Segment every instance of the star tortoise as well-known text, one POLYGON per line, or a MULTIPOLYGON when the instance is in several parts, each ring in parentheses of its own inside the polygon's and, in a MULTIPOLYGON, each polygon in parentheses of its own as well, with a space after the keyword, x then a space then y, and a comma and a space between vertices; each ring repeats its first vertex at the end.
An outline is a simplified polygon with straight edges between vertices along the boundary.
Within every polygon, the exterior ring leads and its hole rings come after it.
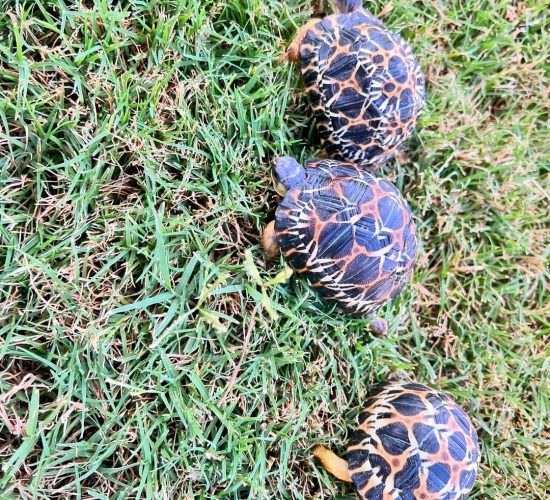
POLYGON ((307 23, 300 31, 287 50, 284 58, 301 63, 303 78, 316 120, 322 145, 332 158, 364 164, 379 164, 393 157, 401 144, 411 135, 423 107, 425 92, 425 77, 413 55, 411 48, 400 36, 392 32, 368 11, 362 8, 362 2, 355 0, 334 1, 336 13, 328 16, 321 20, 315 19, 307 23))
MULTIPOLYGON (((352 316, 370 317, 383 305, 398 295, 410 278, 417 253, 415 226, 409 206, 398 191, 392 184, 369 169, 360 168, 354 164, 332 160, 309 159, 303 168, 294 158, 283 157, 276 160, 274 176, 277 190, 283 197, 275 215, 275 221, 268 225, 263 236, 263 246, 268 257, 276 258, 281 250, 292 267, 309 281, 327 301, 334 303, 345 313, 352 316)), ((377 333, 384 334, 386 327, 385 322, 380 319, 371 322, 371 328, 377 333)))
POLYGON ((348 448, 347 462, 322 446, 315 447, 313 453, 327 470, 342 480, 354 483, 360 498, 366 500, 456 500, 466 498, 473 487, 477 472, 480 453, 477 435, 467 414, 445 394, 418 383, 394 383, 381 385, 367 400, 365 409, 359 414, 359 427, 352 435, 348 448))

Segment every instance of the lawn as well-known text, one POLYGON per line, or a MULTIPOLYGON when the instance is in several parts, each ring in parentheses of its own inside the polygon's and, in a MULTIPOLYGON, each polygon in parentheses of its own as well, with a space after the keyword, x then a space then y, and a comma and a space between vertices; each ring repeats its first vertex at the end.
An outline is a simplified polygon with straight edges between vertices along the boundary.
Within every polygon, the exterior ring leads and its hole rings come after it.
POLYGON ((303 159, 319 153, 298 69, 276 62, 286 43, 314 11, 324 12, 320 1, 193 0, 0 0, 0 498, 188 499, 239 498, 352 498, 352 489, 321 471, 309 453, 317 442, 341 452, 370 386, 391 376, 407 376, 450 392, 471 415, 482 442, 481 470, 473 497, 491 499, 543 499, 550 489, 548 273, 549 241, 549 11, 541 0, 375 1, 369 8, 411 43, 427 76, 427 106, 415 134, 395 160, 379 169, 403 191, 416 215, 421 251, 411 287, 382 311, 390 326, 387 338, 371 337, 364 321, 347 319, 322 303, 305 282, 290 275, 283 262, 267 263, 259 244, 262 229, 272 218, 278 200, 271 183, 272 158, 283 153, 303 159))

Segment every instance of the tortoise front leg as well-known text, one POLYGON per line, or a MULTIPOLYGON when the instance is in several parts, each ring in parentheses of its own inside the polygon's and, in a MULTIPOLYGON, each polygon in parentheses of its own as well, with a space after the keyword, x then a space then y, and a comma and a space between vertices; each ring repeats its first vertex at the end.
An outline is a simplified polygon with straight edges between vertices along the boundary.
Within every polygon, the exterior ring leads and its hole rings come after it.
POLYGON ((340 458, 331 451, 321 445, 317 445, 313 450, 313 454, 321 463, 324 468, 330 473, 339 479, 346 482, 352 482, 348 469, 348 462, 340 458))
POLYGON ((303 26, 299 31, 285 52, 281 56, 279 59, 282 62, 295 62, 299 61, 300 57, 300 47, 302 42, 310 28, 314 25, 318 23, 321 19, 312 19, 303 26))
POLYGON ((269 260, 274 260, 279 256, 280 252, 280 248, 277 242, 276 238, 275 225, 275 221, 271 221, 266 227, 263 233, 262 238, 262 244, 264 251, 266 255, 269 260))

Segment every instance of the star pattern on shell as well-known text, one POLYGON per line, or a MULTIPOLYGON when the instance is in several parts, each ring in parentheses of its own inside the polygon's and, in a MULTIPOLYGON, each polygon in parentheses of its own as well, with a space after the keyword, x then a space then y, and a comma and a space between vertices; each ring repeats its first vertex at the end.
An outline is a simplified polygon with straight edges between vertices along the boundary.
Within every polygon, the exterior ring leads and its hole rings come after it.
POLYGON ((336 303, 346 314, 364 317, 371 314, 397 295, 409 280, 415 260, 417 249, 415 227, 409 207, 397 189, 388 181, 376 175, 369 169, 362 169, 353 164, 331 160, 307 160, 306 165, 306 178, 286 194, 276 213, 275 227, 278 243, 290 264, 312 284, 326 300, 336 303))
POLYGON ((352 13, 331 15, 314 25, 307 33, 300 46, 300 56, 303 77, 315 117, 322 145, 331 157, 363 164, 379 164, 393 157, 398 148, 412 133, 422 110, 425 94, 425 76, 414 58, 411 48, 401 37, 387 29, 384 24, 362 9, 352 13))
POLYGON ((456 500, 465 498, 474 485, 480 455, 477 434, 465 412, 445 394, 418 383, 394 384, 382 385, 368 400, 365 409, 359 414, 359 427, 352 437, 348 450, 348 462, 349 472, 361 498, 367 500, 389 499, 404 500, 456 500))

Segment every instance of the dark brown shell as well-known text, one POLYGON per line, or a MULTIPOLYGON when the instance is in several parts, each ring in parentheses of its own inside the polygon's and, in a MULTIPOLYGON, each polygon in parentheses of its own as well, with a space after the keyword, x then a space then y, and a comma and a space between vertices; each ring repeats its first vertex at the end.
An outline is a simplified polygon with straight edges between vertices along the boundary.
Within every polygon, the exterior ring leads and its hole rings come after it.
POLYGON ((361 9, 352 13, 330 15, 312 27, 302 41, 300 52, 303 77, 317 122, 322 143, 330 156, 337 159, 369 164, 378 164, 392 157, 403 141, 411 135, 423 106, 426 80, 407 43, 366 11, 361 9))
POLYGON ((325 299, 335 303, 345 312, 351 315, 367 316, 397 295, 408 281, 411 274, 417 251, 415 227, 409 207, 397 189, 388 181, 376 175, 369 169, 362 169, 353 164, 330 160, 309 160, 306 164, 306 178, 287 193, 276 213, 275 230, 278 243, 290 264, 301 274, 306 277, 325 299))
POLYGON ((391 498, 403 500, 456 500, 465 498, 473 486, 478 468, 479 448, 477 435, 466 413, 445 394, 418 383, 391 383, 378 388, 368 400, 365 409, 359 414, 359 427, 352 437, 348 450, 349 472, 361 498, 367 500, 391 498))

